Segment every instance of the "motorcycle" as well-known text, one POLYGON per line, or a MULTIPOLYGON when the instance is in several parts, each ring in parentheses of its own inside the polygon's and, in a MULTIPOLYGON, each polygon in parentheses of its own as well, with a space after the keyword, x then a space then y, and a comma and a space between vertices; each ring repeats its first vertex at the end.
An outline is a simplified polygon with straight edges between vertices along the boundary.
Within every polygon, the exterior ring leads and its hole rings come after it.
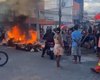
POLYGON ((54 47, 54 43, 52 42, 48 42, 47 55, 49 55, 50 59, 53 60, 54 58, 54 51, 53 53, 54 47))

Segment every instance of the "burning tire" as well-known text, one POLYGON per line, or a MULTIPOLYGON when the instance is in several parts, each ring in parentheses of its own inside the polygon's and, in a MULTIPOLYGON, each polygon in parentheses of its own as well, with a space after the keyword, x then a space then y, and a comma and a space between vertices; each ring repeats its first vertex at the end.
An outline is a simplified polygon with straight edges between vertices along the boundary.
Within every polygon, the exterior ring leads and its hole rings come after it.
POLYGON ((6 53, 2 51, 0 51, 0 66, 4 66, 8 61, 8 57, 7 53, 6 53))

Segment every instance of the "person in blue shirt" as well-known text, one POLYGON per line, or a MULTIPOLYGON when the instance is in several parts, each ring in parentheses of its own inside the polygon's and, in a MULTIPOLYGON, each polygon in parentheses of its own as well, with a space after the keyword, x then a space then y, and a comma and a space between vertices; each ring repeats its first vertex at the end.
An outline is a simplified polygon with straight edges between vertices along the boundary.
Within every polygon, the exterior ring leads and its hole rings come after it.
POLYGON ((79 26, 80 25, 75 25, 74 28, 74 30, 71 35, 72 40, 72 44, 71 53, 74 57, 73 61, 74 59, 74 63, 77 63, 77 59, 79 59, 79 64, 81 61, 81 53, 80 46, 82 35, 81 31, 78 30, 79 26))

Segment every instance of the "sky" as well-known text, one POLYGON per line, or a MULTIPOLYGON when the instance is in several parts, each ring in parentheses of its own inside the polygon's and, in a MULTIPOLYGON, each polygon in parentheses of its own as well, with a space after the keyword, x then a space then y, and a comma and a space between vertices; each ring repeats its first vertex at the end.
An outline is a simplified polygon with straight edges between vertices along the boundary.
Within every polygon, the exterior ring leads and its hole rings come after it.
POLYGON ((83 0, 85 1, 84 6, 85 11, 92 13, 96 12, 100 12, 100 0, 83 0))
MULTIPOLYGON (((100 12, 100 0, 84 0, 84 10, 91 13, 96 12, 100 12)), ((0 2, 4 1, 8 1, 6 0, 0 0, 0 2)), ((49 0, 47 0, 47 1, 48 1, 49 0)))

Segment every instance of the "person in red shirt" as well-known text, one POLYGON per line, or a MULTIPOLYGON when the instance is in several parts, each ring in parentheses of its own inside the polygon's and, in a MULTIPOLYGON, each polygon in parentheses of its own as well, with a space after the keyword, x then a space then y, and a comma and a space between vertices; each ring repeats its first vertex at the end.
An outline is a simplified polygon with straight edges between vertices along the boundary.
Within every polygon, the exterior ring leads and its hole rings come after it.
POLYGON ((98 27, 99 33, 97 33, 95 43, 96 41, 97 51, 97 55, 99 59, 97 65, 93 68, 91 68, 92 71, 98 73, 100 73, 100 25, 98 26, 99 28, 98 27))

